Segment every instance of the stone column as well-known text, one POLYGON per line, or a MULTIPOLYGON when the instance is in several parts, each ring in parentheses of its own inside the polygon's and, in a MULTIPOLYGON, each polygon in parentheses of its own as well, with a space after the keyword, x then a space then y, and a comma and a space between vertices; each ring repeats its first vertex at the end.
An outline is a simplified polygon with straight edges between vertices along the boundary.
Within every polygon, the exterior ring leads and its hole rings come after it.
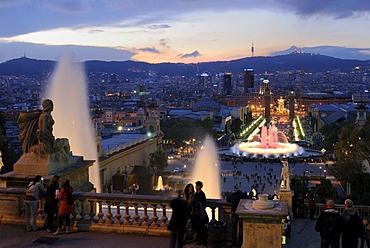
POLYGON ((259 248, 274 247, 274 248, 282 246, 282 236, 283 228, 282 221, 288 213, 288 208, 286 202, 278 201, 271 201, 270 206, 266 206, 269 208, 264 209, 259 207, 258 205, 253 203, 257 201, 246 199, 242 199, 239 204, 237 208, 236 212, 243 221, 243 243, 242 247, 246 248, 248 247, 259 248))
POLYGON ((292 198, 293 194, 292 191, 290 191, 280 190, 278 193, 278 198, 280 201, 284 201, 287 202, 288 207, 289 211, 289 213, 292 213, 292 198))

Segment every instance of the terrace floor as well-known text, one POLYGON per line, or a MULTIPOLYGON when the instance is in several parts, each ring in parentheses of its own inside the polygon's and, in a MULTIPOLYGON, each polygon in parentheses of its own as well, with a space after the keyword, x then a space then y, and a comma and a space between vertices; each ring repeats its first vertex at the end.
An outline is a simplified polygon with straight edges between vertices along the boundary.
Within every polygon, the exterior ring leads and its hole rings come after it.
MULTIPOLYGON (((165 248, 169 246, 169 237, 146 236, 129 234, 108 234, 92 232, 79 232, 68 234, 63 234, 56 236, 48 233, 44 230, 42 230, 27 232, 25 227, 17 225, 6 225, 0 224, 0 247, 3 248, 7 247, 11 248, 18 247, 66 247, 70 248, 93 247, 108 247, 112 248, 117 247, 140 247, 161 248, 165 248), (51 238, 58 238, 51 244, 36 241, 37 240, 45 237, 47 241, 51 238)), ((297 248, 304 247, 313 248, 320 247, 320 234, 314 231, 315 220, 305 219, 292 219, 292 237, 287 239, 287 244, 282 246, 286 248, 297 248)), ((197 247, 202 247, 193 242, 185 245, 186 248, 197 247)), ((229 243, 227 247, 232 247, 229 243)))

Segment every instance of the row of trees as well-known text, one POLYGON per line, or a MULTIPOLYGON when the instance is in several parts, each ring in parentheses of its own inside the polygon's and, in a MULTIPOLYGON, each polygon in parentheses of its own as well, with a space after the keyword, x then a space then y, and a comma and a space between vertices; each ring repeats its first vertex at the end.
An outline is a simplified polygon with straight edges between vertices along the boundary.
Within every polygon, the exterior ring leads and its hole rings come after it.
MULTIPOLYGON (((201 120, 197 120, 188 118, 174 118, 170 119, 167 119, 161 122, 161 129, 164 134, 164 140, 172 140, 174 148, 178 148, 186 145, 185 141, 194 139, 199 140, 203 140, 206 135, 214 135, 213 130, 214 121, 210 119, 201 120)), ((161 149, 149 154, 149 162, 148 166, 151 171, 156 174, 161 173, 168 165, 166 152, 162 149, 161 149)))
POLYGON ((370 204, 370 179, 369 172, 366 172, 366 165, 369 166, 370 160, 370 118, 368 118, 364 125, 361 126, 353 122, 349 123, 333 123, 325 126, 319 131, 323 134, 324 140, 324 147, 326 151, 333 154, 336 160, 336 163, 328 169, 332 175, 342 182, 343 186, 346 187, 349 183, 351 186, 351 197, 357 201, 357 203, 370 204))

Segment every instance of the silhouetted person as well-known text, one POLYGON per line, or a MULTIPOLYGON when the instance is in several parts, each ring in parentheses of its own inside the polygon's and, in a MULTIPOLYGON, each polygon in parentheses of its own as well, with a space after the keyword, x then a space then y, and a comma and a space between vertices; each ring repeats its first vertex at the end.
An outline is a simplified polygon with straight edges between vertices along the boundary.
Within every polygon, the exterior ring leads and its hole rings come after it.
POLYGON ((174 199, 170 202, 170 206, 172 209, 172 215, 168 228, 171 231, 170 236, 170 248, 175 248, 176 246, 176 241, 177 239, 178 248, 182 248, 183 247, 184 235, 186 230, 187 214, 187 203, 183 197, 181 189, 179 192, 178 190, 178 197, 174 199))
POLYGON ((206 196, 204 192, 202 190, 203 184, 201 181, 197 181, 195 184, 196 193, 195 193, 193 202, 192 207, 193 208, 192 215, 192 224, 197 233, 198 245, 206 245, 207 243, 207 229, 205 224, 209 221, 207 214, 205 212, 206 200, 206 196))
POLYGON ((47 190, 45 197, 45 200, 44 211, 47 215, 47 232, 52 232, 54 228, 54 222, 55 214, 57 217, 58 211, 58 201, 59 201, 57 197, 59 193, 60 190, 59 185, 59 181, 60 177, 58 175, 54 175, 53 177, 46 186, 47 190))
POLYGON ((321 248, 339 248, 340 238, 343 228, 343 222, 338 211, 335 208, 335 204, 332 199, 327 200, 325 205, 325 209, 320 215, 317 221, 315 227, 315 231, 320 232, 321 240, 321 248))
POLYGON ((235 247, 241 247, 242 243, 242 223, 239 217, 235 212, 239 203, 241 199, 245 199, 248 198, 247 194, 243 193, 241 190, 237 189, 229 196, 226 200, 231 203, 232 221, 232 246, 235 247))
POLYGON ((343 213, 341 216, 344 222, 344 225, 342 237, 342 248, 349 248, 358 247, 358 240, 363 234, 363 227, 362 220, 356 208, 353 207, 353 203, 351 199, 346 199, 345 202, 345 208, 343 213))
POLYGON ((315 211, 316 210, 315 207, 315 201, 313 196, 310 196, 308 200, 308 204, 310 219, 312 220, 314 219, 315 211))
POLYGON ((365 218, 362 220, 364 231, 364 233, 362 237, 361 238, 361 246, 359 247, 364 248, 364 246, 365 242, 368 248, 370 247, 370 226, 368 222, 367 218, 365 218))

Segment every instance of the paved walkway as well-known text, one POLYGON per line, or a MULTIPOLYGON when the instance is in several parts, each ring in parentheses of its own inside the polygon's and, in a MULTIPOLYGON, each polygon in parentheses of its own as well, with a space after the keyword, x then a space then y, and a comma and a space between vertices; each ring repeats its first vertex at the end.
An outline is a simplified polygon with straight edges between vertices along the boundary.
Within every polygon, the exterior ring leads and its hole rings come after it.
MULTIPOLYGON (((162 237, 125 234, 110 234, 87 232, 80 232, 68 234, 63 234, 56 236, 50 234, 43 230, 28 232, 25 231, 25 227, 16 225, 0 225, 0 248, 36 247, 66 247, 70 248, 95 247, 107 247, 111 248, 120 247, 134 248, 139 247, 162 248, 167 248, 169 244, 169 237, 162 237), (51 244, 39 242, 33 242, 41 237, 52 238, 58 238, 51 244)), ((303 219, 294 219, 292 222, 292 233, 291 238, 287 239, 287 244, 282 246, 285 248, 315 248, 320 247, 320 234, 314 231, 314 226, 317 220, 303 219)), ((198 248, 202 247, 195 244, 195 243, 185 244, 185 248, 198 248)))
POLYGON ((315 220, 305 219, 293 219, 291 223, 292 227, 292 233, 291 238, 287 238, 287 244, 282 247, 287 248, 319 248, 321 244, 320 241, 320 233, 316 232, 314 228, 316 223, 316 218, 315 220))

